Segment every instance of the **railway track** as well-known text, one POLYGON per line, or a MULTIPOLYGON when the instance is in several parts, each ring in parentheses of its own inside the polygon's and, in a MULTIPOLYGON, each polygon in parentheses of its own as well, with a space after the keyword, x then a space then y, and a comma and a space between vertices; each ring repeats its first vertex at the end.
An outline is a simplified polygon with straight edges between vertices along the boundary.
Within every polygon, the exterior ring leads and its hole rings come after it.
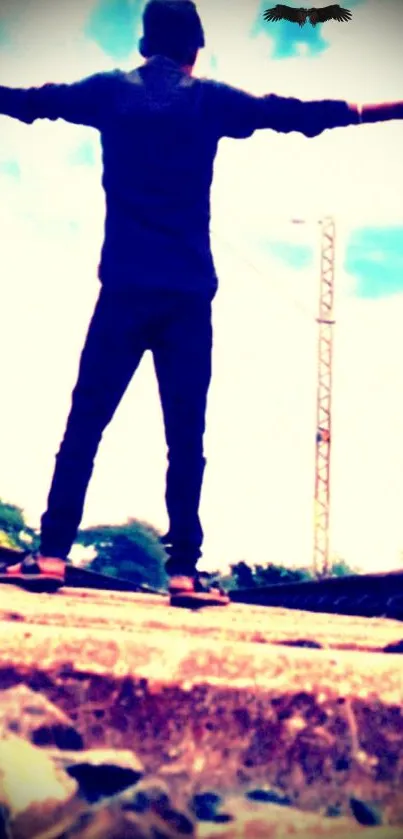
MULTIPOLYGON (((235 590, 230 592, 231 602, 262 606, 275 607, 325 613, 369 617, 384 617, 403 621, 403 570, 391 572, 368 574, 361 574, 292 583, 281 583, 269 586, 235 590)), ((156 589, 145 584, 136 584, 128 580, 104 575, 71 565, 67 565, 66 584, 68 588, 82 588, 161 595, 166 595, 166 591, 156 589)), ((16 552, 0 547, 0 559, 11 563, 16 561, 16 552)))
POLYGON ((231 601, 262 606, 274 606, 316 612, 327 612, 332 614, 353 615, 367 617, 385 617, 403 621, 403 571, 393 571, 395 572, 354 575, 326 578, 318 580, 283 584, 239 590, 231 592, 231 601))

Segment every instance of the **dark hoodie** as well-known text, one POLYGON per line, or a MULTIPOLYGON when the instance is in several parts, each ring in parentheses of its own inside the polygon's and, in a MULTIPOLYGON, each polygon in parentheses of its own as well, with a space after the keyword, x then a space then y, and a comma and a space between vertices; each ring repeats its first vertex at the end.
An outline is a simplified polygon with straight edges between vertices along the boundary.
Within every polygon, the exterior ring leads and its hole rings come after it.
POLYGON ((218 142, 222 137, 248 138, 258 129, 270 129, 285 133, 296 131, 308 137, 315 137, 328 128, 358 123, 357 111, 341 101, 303 102, 297 99, 271 95, 258 97, 218 82, 190 77, 169 59, 157 56, 133 72, 116 71, 98 74, 71 85, 48 84, 39 88, 19 89, 0 87, 0 113, 31 123, 40 118, 58 119, 95 128, 100 131, 103 151, 103 183, 106 199, 105 235, 99 272, 101 283, 109 286, 198 290, 213 297, 217 287, 217 279, 210 247, 210 190, 218 142))

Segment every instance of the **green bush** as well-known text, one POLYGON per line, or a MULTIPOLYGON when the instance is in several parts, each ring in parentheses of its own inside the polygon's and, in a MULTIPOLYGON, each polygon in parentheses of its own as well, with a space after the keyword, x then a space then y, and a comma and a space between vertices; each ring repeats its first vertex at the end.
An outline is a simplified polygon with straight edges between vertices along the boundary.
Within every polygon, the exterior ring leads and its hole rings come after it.
POLYGON ((34 532, 26 523, 24 517, 23 510, 17 506, 0 499, 0 544, 1 546, 19 550, 34 549, 36 548, 37 538, 34 532))
POLYGON ((130 580, 136 585, 147 584, 154 588, 161 589, 166 588, 167 578, 164 565, 166 558, 166 553, 160 541, 160 535, 157 530, 147 523, 131 519, 122 525, 100 525, 80 530, 75 543, 94 548, 97 556, 88 564, 90 569, 97 572, 130 580))

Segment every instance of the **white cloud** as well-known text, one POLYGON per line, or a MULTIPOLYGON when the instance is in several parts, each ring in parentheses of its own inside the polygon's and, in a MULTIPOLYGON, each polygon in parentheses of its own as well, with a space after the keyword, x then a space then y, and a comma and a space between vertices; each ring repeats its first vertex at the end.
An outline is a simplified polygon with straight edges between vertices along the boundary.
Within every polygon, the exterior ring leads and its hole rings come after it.
MULTIPOLYGON (((318 242, 317 217, 329 210, 337 215, 339 309, 336 346, 332 482, 334 547, 353 562, 380 569, 396 560, 403 541, 400 525, 403 487, 399 430, 403 417, 399 337, 402 297, 369 303, 351 298, 355 280, 340 269, 346 241, 352 228, 368 223, 402 222, 402 123, 330 131, 315 141, 263 132, 246 143, 223 142, 217 163, 213 202, 214 249, 222 287, 215 304, 216 342, 206 441, 208 460, 202 507, 206 533, 206 564, 213 565, 242 559, 309 563, 312 541, 316 376, 316 313, 318 265, 297 273, 250 247, 256 237, 273 235, 291 242, 318 242), (290 217, 308 217, 312 222, 303 228, 288 225, 290 217), (243 259, 244 255, 259 267, 259 274, 243 259)), ((92 170, 67 165, 68 157, 81 141, 96 135, 77 126, 41 124, 29 127, 1 118, 0 156, 19 159, 22 181, 0 177, 2 241, 0 260, 2 306, 0 336, 3 406, 0 418, 0 455, 3 497, 23 505, 35 525, 44 507, 56 450, 63 431, 83 340, 98 290, 96 275, 104 212, 98 165, 92 170), (69 229, 69 221, 80 222, 77 233, 69 229)), ((255 16, 255 6, 239 3, 227 18, 221 4, 201 0, 210 51, 218 53, 220 78, 259 93, 271 91, 306 98, 337 96, 360 100, 401 97, 402 71, 393 3, 383 0, 388 15, 375 31, 371 3, 357 9, 348 27, 330 24, 326 32, 332 49, 316 59, 269 60, 269 41, 262 36, 251 42, 245 36, 255 16)), ((165 448, 157 390, 147 355, 102 443, 88 497, 84 524, 118 520, 134 515, 165 528, 164 490, 165 448)), ((76 35, 89 7, 79 1, 66 5, 66 25, 61 26, 60 6, 46 4, 46 22, 41 31, 33 2, 14 19, 15 50, 3 53, 2 82, 23 85, 78 78, 111 65, 98 48, 76 35)), ((198 67, 207 66, 208 50, 198 67)))

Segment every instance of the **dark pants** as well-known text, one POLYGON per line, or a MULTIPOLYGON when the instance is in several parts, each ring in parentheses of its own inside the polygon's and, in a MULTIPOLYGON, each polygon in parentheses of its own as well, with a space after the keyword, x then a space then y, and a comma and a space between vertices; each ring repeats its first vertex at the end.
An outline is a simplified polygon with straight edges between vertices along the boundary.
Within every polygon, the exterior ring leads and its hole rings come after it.
POLYGON ((170 525, 169 540, 172 546, 166 568, 169 574, 193 574, 201 551, 203 535, 198 513, 205 462, 203 447, 207 395, 211 377, 212 328, 210 300, 199 295, 181 292, 115 291, 103 289, 97 302, 81 357, 78 379, 72 397, 72 405, 64 437, 58 454, 46 511, 41 520, 41 554, 66 558, 76 537, 82 517, 86 493, 93 469, 94 460, 103 432, 111 420, 146 349, 152 350, 162 406, 168 454, 166 501, 170 525))

